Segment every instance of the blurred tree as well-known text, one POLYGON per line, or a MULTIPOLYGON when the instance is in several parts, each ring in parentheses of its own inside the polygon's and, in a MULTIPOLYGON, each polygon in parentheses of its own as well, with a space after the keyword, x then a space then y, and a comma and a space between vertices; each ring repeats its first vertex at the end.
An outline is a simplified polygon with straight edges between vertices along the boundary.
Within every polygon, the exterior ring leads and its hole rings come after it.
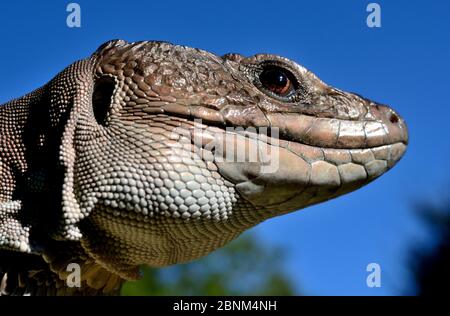
POLYGON ((430 247, 416 247, 412 253, 412 265, 417 287, 417 294, 429 296, 444 295, 448 296, 450 293, 450 202, 440 206, 428 205, 429 204, 421 205, 418 209, 420 214, 430 226, 433 230, 435 236, 437 237, 435 246, 430 247))
POLYGON ((266 242, 263 247, 260 242, 252 235, 246 233, 226 246, 203 258, 190 263, 177 265, 165 268, 156 269, 146 267, 142 269, 144 274, 142 280, 125 283, 122 289, 122 295, 255 295, 294 295, 294 287, 289 277, 283 270, 282 264, 285 251, 278 247, 267 247, 266 242))

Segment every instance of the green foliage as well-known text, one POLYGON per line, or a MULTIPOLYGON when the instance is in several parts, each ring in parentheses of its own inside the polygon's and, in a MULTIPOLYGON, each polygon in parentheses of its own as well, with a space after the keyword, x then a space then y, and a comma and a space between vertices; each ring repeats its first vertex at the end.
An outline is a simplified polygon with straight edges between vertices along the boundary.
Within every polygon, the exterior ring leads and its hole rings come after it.
POLYGON ((172 295, 176 296, 183 295, 294 295, 293 285, 283 270, 282 264, 284 251, 278 247, 269 247, 265 244, 261 244, 253 235, 245 234, 223 248, 218 250, 206 257, 190 263, 177 265, 165 268, 156 269, 146 267, 142 269, 144 274, 142 280, 125 283, 122 289, 122 295, 172 295))

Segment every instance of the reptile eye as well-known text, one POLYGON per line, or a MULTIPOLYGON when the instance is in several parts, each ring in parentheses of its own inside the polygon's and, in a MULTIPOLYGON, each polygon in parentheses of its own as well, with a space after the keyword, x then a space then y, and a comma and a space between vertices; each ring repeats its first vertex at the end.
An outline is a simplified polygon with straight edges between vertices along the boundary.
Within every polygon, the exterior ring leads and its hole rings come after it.
POLYGON ((290 95, 295 89, 295 78, 290 71, 280 67, 275 66, 271 66, 264 69, 259 76, 259 79, 263 87, 269 91, 279 96, 284 97, 290 95))

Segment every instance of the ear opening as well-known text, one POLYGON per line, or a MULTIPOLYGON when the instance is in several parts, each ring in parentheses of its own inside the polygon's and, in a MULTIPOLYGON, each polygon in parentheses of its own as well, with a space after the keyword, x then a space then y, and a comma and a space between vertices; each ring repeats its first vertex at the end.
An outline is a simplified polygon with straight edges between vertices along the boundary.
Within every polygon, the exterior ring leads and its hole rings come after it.
POLYGON ((110 111, 112 104, 114 94, 116 87, 116 81, 114 77, 110 76, 104 76, 99 78, 95 81, 94 86, 92 97, 92 105, 95 118, 98 124, 103 126, 107 126, 108 120, 108 115, 110 111))

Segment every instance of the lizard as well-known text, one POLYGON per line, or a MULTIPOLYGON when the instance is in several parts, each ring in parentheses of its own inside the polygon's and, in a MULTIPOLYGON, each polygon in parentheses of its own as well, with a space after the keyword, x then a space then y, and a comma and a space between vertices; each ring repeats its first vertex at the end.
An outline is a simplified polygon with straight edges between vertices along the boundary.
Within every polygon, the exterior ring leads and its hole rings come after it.
POLYGON ((204 50, 158 41, 127 42, 123 40, 112 40, 101 45, 90 57, 73 63, 41 88, 0 106, 0 292, 11 295, 116 295, 124 281, 139 279, 139 266, 161 267, 196 260, 223 246, 262 221, 320 203, 353 191, 369 183, 393 167, 405 153, 408 142, 408 131, 404 120, 390 107, 328 85, 306 68, 291 60, 277 55, 259 54, 249 57, 234 53, 219 56, 204 50), (81 270, 78 288, 66 285, 70 263, 78 264, 81 270))

